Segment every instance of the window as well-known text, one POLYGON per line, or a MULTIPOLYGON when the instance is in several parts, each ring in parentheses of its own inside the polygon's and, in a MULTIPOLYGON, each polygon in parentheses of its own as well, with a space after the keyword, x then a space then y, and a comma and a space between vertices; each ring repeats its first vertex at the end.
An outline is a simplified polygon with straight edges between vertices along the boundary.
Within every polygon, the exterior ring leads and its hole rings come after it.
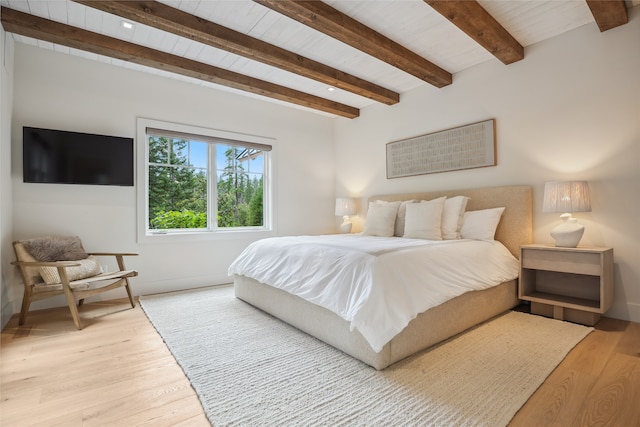
POLYGON ((269 177, 270 153, 272 146, 270 140, 225 132, 155 122, 139 119, 139 135, 144 134, 144 168, 145 172, 144 187, 144 225, 145 235, 211 233, 225 231, 255 231, 270 229, 269 177))

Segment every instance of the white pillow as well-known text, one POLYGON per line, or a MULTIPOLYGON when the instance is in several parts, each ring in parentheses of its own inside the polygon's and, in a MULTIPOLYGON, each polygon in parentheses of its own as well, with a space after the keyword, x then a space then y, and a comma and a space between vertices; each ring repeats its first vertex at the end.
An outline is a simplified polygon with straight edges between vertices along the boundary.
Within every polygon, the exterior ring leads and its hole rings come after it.
POLYGON ((462 224, 467 203, 470 198, 463 196, 457 196, 445 199, 442 217, 442 238, 445 240, 460 239, 460 231, 462 224))
POLYGON ((406 207, 405 228, 403 237, 412 238, 434 240, 442 240, 441 227, 441 221, 444 204, 446 198, 442 197, 429 201, 422 201, 419 203, 408 204, 406 207))
MULTIPOLYGON (((401 201, 398 210, 395 222, 394 232, 394 236, 402 237, 404 233, 405 222, 406 210, 406 205, 418 202, 412 199, 405 201, 401 201)), ((381 200, 377 200, 372 203, 384 205, 391 202, 381 200)), ((397 203, 396 201, 391 203, 397 203)))
POLYGON ((500 208, 495 208, 465 212, 462 226, 460 231, 462 239, 489 240, 494 240, 495 232, 505 207, 498 207, 500 208))
POLYGON ((406 205, 416 203, 416 200, 408 200, 406 201, 402 201, 399 207, 396 219, 395 226, 394 236, 402 237, 404 234, 405 227, 406 209, 406 205))
MULTIPOLYGON (((101 273, 101 269, 97 259, 92 256, 87 257, 89 258, 73 261, 81 266, 73 267, 67 267, 66 270, 69 281, 79 280, 85 278, 94 276, 101 273)), ((40 267, 40 274, 47 285, 62 283, 58 272, 57 267, 40 267)))
POLYGON ((382 203, 370 202, 369 205, 363 233, 365 235, 385 237, 390 237, 394 236, 396 218, 400 204, 398 200, 397 202, 382 203))

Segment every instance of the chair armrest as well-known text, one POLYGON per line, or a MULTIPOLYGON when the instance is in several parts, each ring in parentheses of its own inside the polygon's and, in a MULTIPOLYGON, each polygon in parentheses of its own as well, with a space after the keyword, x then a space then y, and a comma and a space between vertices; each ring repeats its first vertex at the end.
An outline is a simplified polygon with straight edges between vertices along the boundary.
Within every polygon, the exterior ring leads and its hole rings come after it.
POLYGON ((72 267, 82 265, 74 261, 57 261, 51 262, 33 261, 35 262, 27 261, 12 261, 11 264, 20 266, 21 265, 27 267, 72 267))
POLYGON ((88 255, 99 256, 137 256, 140 254, 136 253, 121 253, 101 252, 90 252, 92 253, 88 253, 88 255))
POLYGON ((139 254, 135 253, 120 253, 100 252, 91 252, 93 253, 89 253, 89 255, 98 256, 115 256, 118 266, 119 270, 121 271, 125 271, 126 267, 124 261, 124 257, 127 256, 136 256, 139 254))

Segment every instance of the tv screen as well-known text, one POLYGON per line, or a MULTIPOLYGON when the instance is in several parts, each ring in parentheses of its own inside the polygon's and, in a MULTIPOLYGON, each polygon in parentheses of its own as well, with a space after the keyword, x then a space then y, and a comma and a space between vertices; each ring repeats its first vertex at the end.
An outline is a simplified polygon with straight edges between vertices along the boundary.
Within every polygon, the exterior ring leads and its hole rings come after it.
POLYGON ((52 183, 127 186, 133 186, 134 178, 133 138, 118 137, 38 128, 28 127, 23 127, 23 181, 27 183, 52 183))

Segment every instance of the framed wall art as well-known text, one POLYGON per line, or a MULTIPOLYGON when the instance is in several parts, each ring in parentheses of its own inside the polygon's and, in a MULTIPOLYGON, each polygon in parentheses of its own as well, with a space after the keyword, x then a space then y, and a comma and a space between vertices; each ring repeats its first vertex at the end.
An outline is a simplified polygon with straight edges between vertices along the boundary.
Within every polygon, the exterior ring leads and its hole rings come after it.
POLYGON ((387 179, 434 173, 492 166, 497 165, 496 152, 495 119, 490 119, 485 121, 388 143, 386 147, 387 179))

